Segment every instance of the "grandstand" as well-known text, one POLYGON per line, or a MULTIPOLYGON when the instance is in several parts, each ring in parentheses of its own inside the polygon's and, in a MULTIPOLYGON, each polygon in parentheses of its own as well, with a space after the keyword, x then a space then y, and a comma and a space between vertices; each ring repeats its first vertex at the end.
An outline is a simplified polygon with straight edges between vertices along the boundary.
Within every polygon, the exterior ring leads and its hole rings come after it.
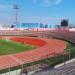
POLYGON ((70 63, 64 65, 57 68, 52 68, 50 69, 51 68, 46 69, 45 67, 45 70, 36 72, 33 74, 31 75, 75 75, 75 58, 74 61, 73 61, 70 63))
MULTIPOLYGON (((47 29, 41 28, 43 29, 34 28, 36 29, 1 29, 0 32, 0 38, 6 38, 6 37, 11 40, 13 41, 20 42, 24 44, 25 43, 32 45, 34 45, 38 47, 37 49, 31 51, 23 52, 15 54, 0 56, 0 70, 2 70, 8 68, 8 72, 9 72, 8 74, 6 73, 3 74, 12 75, 12 73, 11 68, 14 67, 21 65, 19 69, 18 71, 17 69, 18 74, 20 74, 22 68, 23 71, 24 65, 25 64, 27 64, 38 61, 49 58, 51 58, 58 55, 62 55, 64 54, 64 50, 66 47, 66 42, 62 40, 58 40, 61 39, 63 39, 69 41, 71 41, 74 45, 75 41, 75 34, 74 34, 75 32, 74 31, 70 31, 70 29, 53 29, 45 28, 47 29), (26 37, 28 36, 38 36, 36 37, 26 37), (59 39, 56 39, 57 38, 59 39)), ((28 70, 29 72, 31 71, 34 72, 36 71, 39 71, 39 72, 36 73, 33 73, 33 75, 48 75, 46 74, 51 75, 60 75, 60 74, 62 75, 64 72, 64 75, 69 75, 67 74, 66 74, 67 72, 65 74, 65 69, 61 74, 61 69, 62 67, 61 67, 57 69, 53 69, 51 70, 49 66, 50 65, 45 63, 44 66, 45 66, 44 69, 45 68, 49 67, 47 71, 43 71, 42 70, 43 68, 42 66, 41 68, 41 64, 39 64, 33 65, 35 66, 33 70, 32 68, 34 67, 32 66, 30 70, 30 66, 28 70), (57 71, 60 70, 60 72, 57 71), (40 71, 42 71, 41 73, 40 71)), ((64 68, 68 67, 67 66, 63 66, 63 69, 64 68)), ((17 75, 15 71, 15 74, 13 71, 14 75, 17 75)), ((72 68, 74 72, 74 67, 72 67, 72 68)), ((0 73, 0 75, 2 75, 2 73, 0 73)), ((70 68, 69 70, 71 70, 70 68)))

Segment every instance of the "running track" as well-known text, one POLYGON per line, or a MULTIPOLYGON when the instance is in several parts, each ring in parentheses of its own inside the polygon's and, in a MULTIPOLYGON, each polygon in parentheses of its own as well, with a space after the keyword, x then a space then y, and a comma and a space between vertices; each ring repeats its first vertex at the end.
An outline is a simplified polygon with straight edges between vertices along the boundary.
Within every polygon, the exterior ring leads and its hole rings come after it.
MULTIPOLYGON (((37 46, 38 48, 34 50, 23 52, 15 54, 6 55, 0 56, 0 69, 4 69, 10 67, 12 67, 24 64, 36 61, 47 58, 48 57, 53 57, 55 53, 58 54, 62 54, 63 53, 65 48, 66 48, 66 42, 64 41, 59 40, 55 39, 46 39, 38 38, 24 37, 9 37, 11 41, 12 40, 15 41, 29 44, 37 46)), ((3 36, 2 38, 4 38, 3 36)))

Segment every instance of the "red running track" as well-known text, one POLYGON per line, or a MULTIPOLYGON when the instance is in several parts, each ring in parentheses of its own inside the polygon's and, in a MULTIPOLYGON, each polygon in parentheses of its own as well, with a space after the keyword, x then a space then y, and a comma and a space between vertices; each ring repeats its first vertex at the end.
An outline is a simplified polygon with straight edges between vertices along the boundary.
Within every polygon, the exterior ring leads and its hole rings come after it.
POLYGON ((38 48, 34 50, 23 52, 15 54, 6 55, 0 56, 0 69, 4 69, 10 67, 12 67, 24 64, 36 61, 47 58, 48 57, 53 57, 55 53, 58 54, 62 54, 63 53, 65 48, 66 48, 66 42, 64 41, 59 40, 55 39, 47 39, 37 38, 23 37, 10 37, 11 40, 15 41, 29 44, 33 45, 38 46, 38 48))

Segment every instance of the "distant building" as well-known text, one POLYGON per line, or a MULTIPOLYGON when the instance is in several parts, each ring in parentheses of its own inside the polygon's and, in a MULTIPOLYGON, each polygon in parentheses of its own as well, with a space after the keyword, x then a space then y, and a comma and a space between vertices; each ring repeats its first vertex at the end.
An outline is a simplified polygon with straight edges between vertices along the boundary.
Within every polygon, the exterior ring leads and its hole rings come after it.
POLYGON ((0 24, 0 28, 11 28, 11 24, 0 24))
POLYGON ((44 28, 44 26, 41 22, 40 24, 40 28, 44 28))
POLYGON ((22 23, 18 25, 17 26, 17 27, 22 28, 43 28, 44 27, 42 23, 22 23))
POLYGON ((69 24, 69 28, 75 28, 75 25, 73 24, 69 24))

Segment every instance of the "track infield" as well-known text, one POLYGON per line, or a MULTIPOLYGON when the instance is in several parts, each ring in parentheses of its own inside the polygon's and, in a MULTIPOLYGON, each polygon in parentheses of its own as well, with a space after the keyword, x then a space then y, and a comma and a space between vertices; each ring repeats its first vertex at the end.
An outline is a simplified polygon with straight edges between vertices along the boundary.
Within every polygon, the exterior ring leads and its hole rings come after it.
POLYGON ((42 39, 38 38, 40 39, 35 38, 25 37, 10 37, 10 40, 17 41, 15 42, 20 42, 26 44, 26 43, 32 45, 39 47, 38 48, 34 50, 25 52, 23 52, 15 54, 6 55, 0 56, 0 69, 4 69, 10 67, 8 66, 12 67, 24 64, 37 61, 43 59, 48 57, 46 56, 53 57, 55 53, 60 54, 62 54, 63 53, 65 48, 66 48, 66 42, 64 41, 59 40, 55 39, 42 39))

